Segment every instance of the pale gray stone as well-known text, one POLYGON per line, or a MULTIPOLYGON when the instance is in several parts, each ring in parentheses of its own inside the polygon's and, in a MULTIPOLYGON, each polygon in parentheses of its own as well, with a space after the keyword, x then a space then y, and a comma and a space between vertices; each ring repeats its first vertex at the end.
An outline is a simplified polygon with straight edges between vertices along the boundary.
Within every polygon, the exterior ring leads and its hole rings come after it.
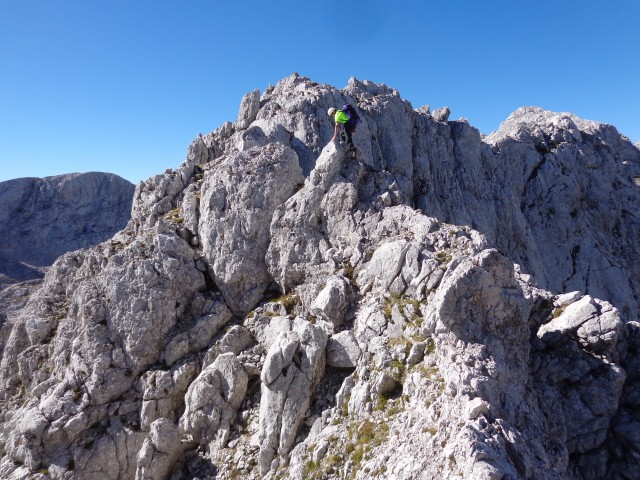
POLYGON ((490 412, 488 406, 481 398, 477 397, 469 401, 467 408, 468 414, 468 418, 472 420, 476 418, 481 415, 485 415, 490 412))
POLYGON ((335 276, 330 278, 327 282, 326 286, 322 289, 310 307, 310 313, 332 323, 338 328, 342 322, 348 306, 349 294, 349 286, 348 281, 344 278, 335 276))
POLYGON ((260 91, 257 89, 244 95, 241 102, 236 123, 236 127, 240 129, 246 129, 255 119, 260 107, 260 91))
POLYGON ((381 395, 385 395, 390 393, 394 391, 397 387, 398 383, 390 374, 386 372, 382 372, 378 377, 374 384, 374 389, 377 394, 381 395))
POLYGON ((424 342, 420 342, 412 345, 409 354, 407 358, 407 364, 413 365, 417 364, 423 360, 427 344, 424 342))
POLYGON ((296 153, 291 149, 280 144, 272 143, 261 149, 229 156, 205 177, 202 189, 201 211, 199 230, 203 233, 199 236, 205 256, 211 268, 214 279, 221 290, 229 307, 235 312, 246 312, 256 306, 271 281, 264 258, 270 240, 269 227, 275 209, 292 195, 302 178, 296 153))
POLYGON ((440 122, 447 122, 451 113, 449 107, 445 106, 446 107, 439 108, 434 110, 431 115, 434 120, 440 122))
POLYGON ((58 257, 67 252, 95 245, 109 238, 125 226, 130 217, 135 186, 123 178, 107 173, 91 172, 70 174, 41 178, 22 178, 0 182, 0 274, 6 275, 5 280, 0 280, 0 285, 42 277, 44 268, 50 266, 58 257))
POLYGON ((349 330, 332 335, 329 339, 327 346, 327 365, 342 368, 355 368, 361 355, 361 350, 353 332, 349 330))
POLYGON ((261 376, 262 384, 261 393, 259 431, 260 451, 258 459, 261 475, 266 474, 270 469, 276 455, 284 456, 291 450, 295 438, 310 404, 310 399, 324 370, 327 335, 323 330, 302 320, 296 319, 291 332, 283 332, 269 350, 261 376))
POLYGON ((192 478, 229 477, 302 479, 312 466, 329 478, 570 478, 620 478, 639 469, 636 412, 638 406, 640 330, 638 326, 638 221, 640 152, 613 127, 531 107, 518 110, 494 133, 485 137, 466 121, 415 109, 389 86, 351 78, 343 91, 293 74, 260 95, 253 92, 244 99, 238 119, 194 140, 183 164, 139 183, 128 226, 100 245, 61 256, 40 283, 0 292, 0 478, 28 478, 46 467, 51 478, 192 478), (363 118, 354 139, 359 151, 357 159, 346 160, 343 145, 329 143, 334 129, 325 109, 352 102, 363 118))
POLYGON ((226 443, 235 414, 245 396, 248 382, 248 377, 242 365, 234 353, 223 353, 212 364, 202 371, 190 386, 185 397, 185 411, 180 420, 180 432, 190 440, 200 444, 205 444, 217 437, 223 447, 226 443))
POLYGON ((177 426, 170 421, 162 418, 153 422, 149 436, 145 440, 137 456, 136 480, 160 480, 168 477, 174 464, 181 452, 181 446, 179 440, 179 435, 177 426))

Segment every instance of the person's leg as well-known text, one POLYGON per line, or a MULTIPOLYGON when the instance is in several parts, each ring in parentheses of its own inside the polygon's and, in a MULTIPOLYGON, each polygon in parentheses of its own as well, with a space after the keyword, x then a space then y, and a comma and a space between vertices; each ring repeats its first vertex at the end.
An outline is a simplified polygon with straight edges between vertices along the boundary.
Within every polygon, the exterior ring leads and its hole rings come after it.
POLYGON ((348 146, 351 148, 355 148, 354 144, 353 143, 352 135, 355 129, 354 126, 348 122, 344 124, 344 128, 346 136, 348 146))

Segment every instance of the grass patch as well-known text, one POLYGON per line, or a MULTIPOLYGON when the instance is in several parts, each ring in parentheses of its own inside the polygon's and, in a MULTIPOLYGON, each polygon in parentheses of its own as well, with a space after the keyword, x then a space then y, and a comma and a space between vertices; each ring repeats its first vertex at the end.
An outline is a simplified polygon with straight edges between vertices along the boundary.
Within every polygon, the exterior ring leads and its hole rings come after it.
POLYGON ((383 411, 387 409, 389 398, 387 394, 379 394, 377 398, 376 404, 374 408, 374 411, 383 411))
POLYGON ((416 334, 415 334, 410 337, 413 342, 418 343, 425 341, 426 337, 423 335, 419 333, 418 333, 416 334))
POLYGON ((404 410, 404 402, 398 401, 396 401, 389 409, 388 414, 389 416, 393 416, 399 413, 404 410))
POLYGON ((379 446, 387 440, 389 432, 389 428, 386 423, 376 424, 368 420, 364 420, 355 430, 353 424, 349 429, 349 436, 350 442, 346 445, 345 450, 349 456, 353 464, 353 469, 350 478, 354 479, 363 461, 367 458, 367 454, 374 448, 379 446))
POLYGON ((429 367, 425 366, 422 362, 414 367, 414 371, 418 372, 422 375, 428 378, 438 377, 439 379, 439 370, 437 366, 433 366, 429 367))
POLYGON ((111 241, 111 246, 112 250, 116 252, 124 250, 125 246, 122 242, 118 241, 111 241))
POLYGON ((348 280, 351 286, 357 288, 357 283, 355 275, 355 269, 352 264, 348 261, 346 261, 343 265, 344 274, 345 276, 348 280))
POLYGON ((284 306, 286 313, 290 315, 294 313, 295 307, 301 303, 299 297, 297 293, 293 293, 289 294, 283 295, 272 302, 280 303, 284 306))
POLYGON ((386 320, 390 320, 392 318, 393 304, 388 301, 388 298, 382 308, 383 314, 386 320))
POLYGON ((433 338, 429 338, 427 342, 427 345, 425 351, 425 356, 434 354, 436 351, 435 340, 434 342, 433 338))
POLYGON ((416 327, 420 327, 423 322, 422 313, 420 309, 421 303, 417 300, 411 298, 403 297, 399 292, 393 292, 383 301, 382 311, 386 319, 389 320, 392 318, 393 310, 394 306, 398 306, 407 324, 416 327))
POLYGON ((568 306, 570 304, 564 304, 566 305, 562 305, 555 309, 552 313, 552 318, 555 319, 562 315, 562 314, 568 306))
MULTIPOLYGON (((304 463, 302 478, 306 480, 320 480, 327 477, 325 476, 335 474, 344 463, 343 457, 337 454, 331 454, 326 456, 321 460, 317 462, 310 459, 304 463)), ((315 448, 309 447, 309 451, 311 451, 315 448)))
POLYGON ((440 251, 435 254, 435 258, 441 265, 445 265, 449 263, 452 259, 452 255, 449 253, 445 251, 440 251))
POLYGON ((406 377, 406 367, 404 363, 399 360, 395 359, 391 361, 391 374, 395 381, 402 385, 406 377))
POLYGON ((173 209, 163 216, 163 219, 169 222, 174 223, 181 224, 184 222, 184 218, 180 216, 180 209, 178 208, 174 208, 176 209, 173 209))
POLYGON ((349 396, 344 399, 342 404, 341 407, 341 415, 346 418, 347 417, 349 416, 349 407, 348 405, 350 400, 350 396, 349 396))
POLYGON ((409 354, 412 346, 412 342, 408 339, 404 337, 396 337, 388 339, 388 345, 391 349, 396 346, 402 346, 405 356, 409 354))
POLYGON ((316 477, 315 476, 315 475, 320 469, 320 464, 310 459, 304 464, 303 477, 304 478, 316 477))

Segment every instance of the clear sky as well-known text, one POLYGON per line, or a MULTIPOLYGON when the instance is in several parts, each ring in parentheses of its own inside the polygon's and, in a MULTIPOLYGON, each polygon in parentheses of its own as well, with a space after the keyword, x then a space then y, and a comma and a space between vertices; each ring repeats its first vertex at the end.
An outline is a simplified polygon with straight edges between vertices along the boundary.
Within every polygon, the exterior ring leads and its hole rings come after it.
POLYGON ((207 133, 228 120, 235 120, 242 95, 256 88, 261 90, 294 72, 343 89, 350 76, 392 86, 415 107, 450 105, 453 119, 465 117, 483 133, 491 133, 516 108, 535 105, 554 111, 570 111, 583 118, 612 124, 635 143, 640 141, 640 0, 485 0, 309 0, 0 0, 0 180, 29 176, 47 176, 73 172, 106 171, 115 173, 135 183, 182 163, 189 145, 198 133, 207 133))

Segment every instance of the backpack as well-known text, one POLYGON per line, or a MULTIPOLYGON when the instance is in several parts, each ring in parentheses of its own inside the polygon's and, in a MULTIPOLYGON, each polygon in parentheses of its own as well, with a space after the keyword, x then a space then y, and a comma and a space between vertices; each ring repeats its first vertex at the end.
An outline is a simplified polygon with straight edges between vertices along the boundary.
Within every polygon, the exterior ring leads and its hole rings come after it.
POLYGON ((341 110, 346 114, 349 119, 348 122, 354 125, 356 125, 361 122, 361 120, 357 112, 354 107, 347 103, 347 104, 343 105, 342 109, 341 110))

